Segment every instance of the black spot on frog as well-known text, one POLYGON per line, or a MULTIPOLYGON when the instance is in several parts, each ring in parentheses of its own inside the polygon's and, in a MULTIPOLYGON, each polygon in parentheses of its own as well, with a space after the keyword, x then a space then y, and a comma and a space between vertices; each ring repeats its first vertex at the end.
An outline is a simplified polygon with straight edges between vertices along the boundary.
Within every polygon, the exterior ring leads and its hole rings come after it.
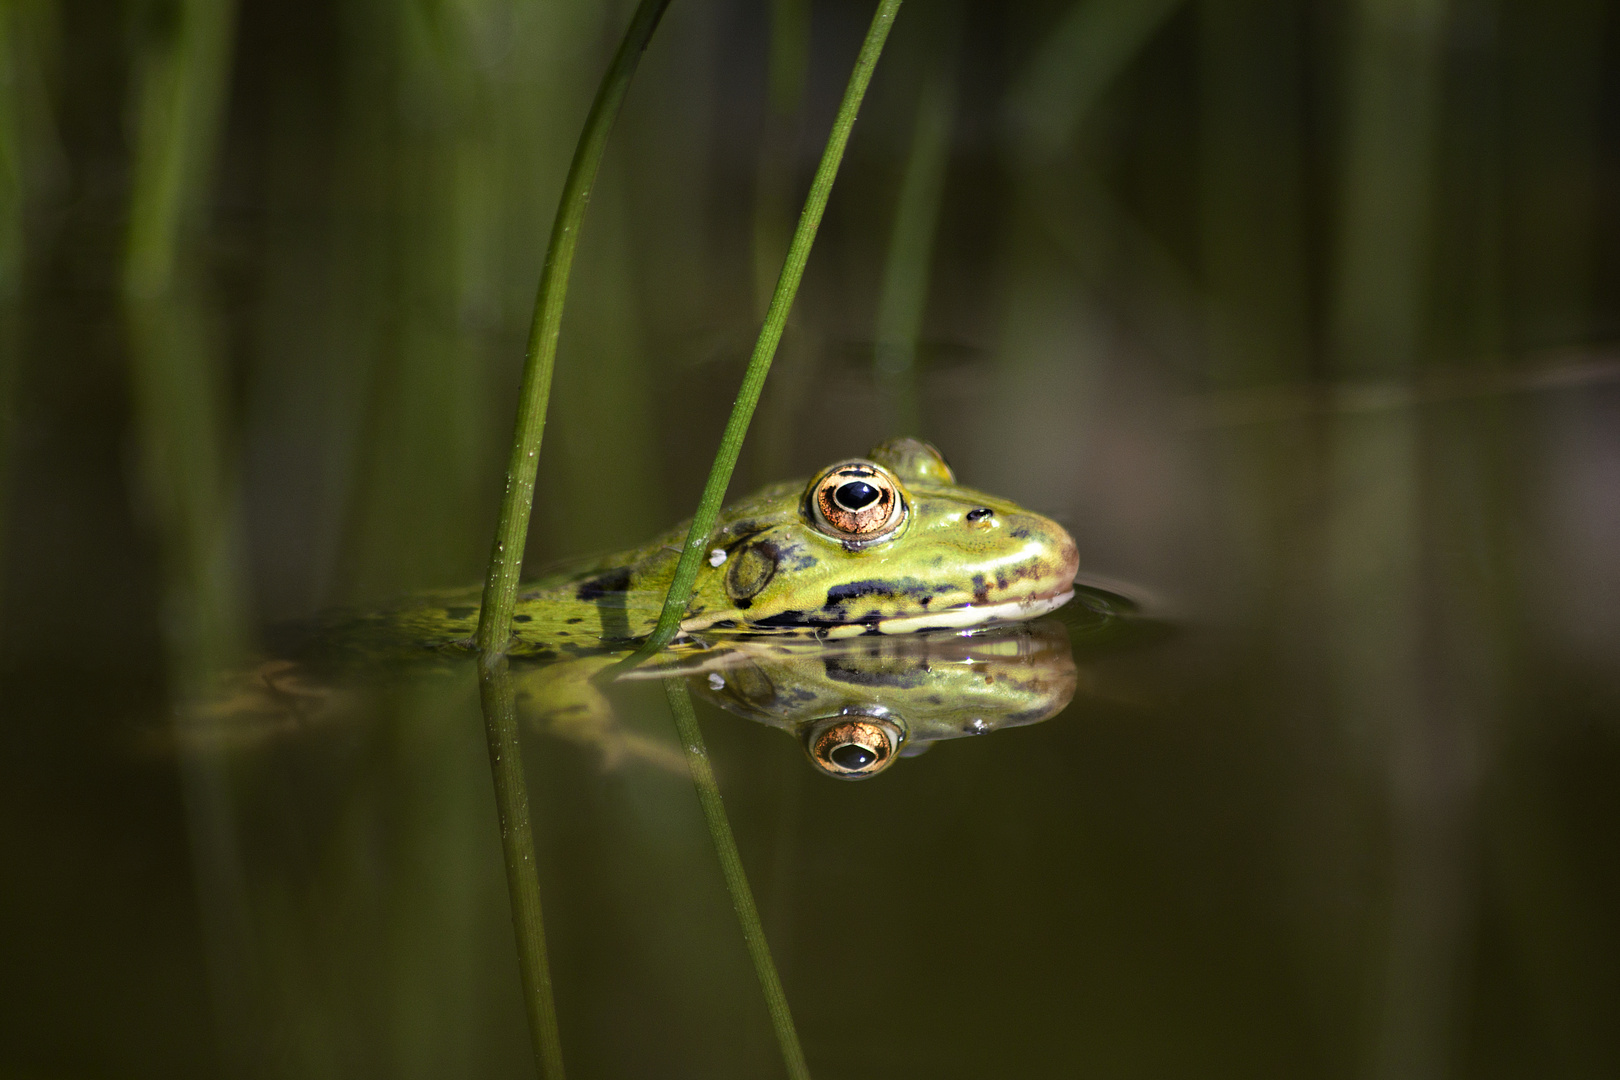
POLYGON ((625 592, 630 587, 631 571, 629 567, 620 567, 580 583, 575 597, 582 601, 596 601, 609 594, 617 594, 625 592))
POLYGON ((984 604, 988 602, 989 587, 984 574, 975 574, 972 578, 972 582, 974 601, 979 604, 984 604))

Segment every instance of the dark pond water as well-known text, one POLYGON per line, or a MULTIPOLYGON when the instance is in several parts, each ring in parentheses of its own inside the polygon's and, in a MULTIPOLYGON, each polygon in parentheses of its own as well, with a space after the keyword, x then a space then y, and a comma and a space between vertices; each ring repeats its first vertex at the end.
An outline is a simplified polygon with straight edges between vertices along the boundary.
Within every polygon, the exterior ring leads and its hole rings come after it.
MULTIPOLYGON (((813 1075, 833 1077, 1607 1077, 1620 1067, 1620 132, 1620 23, 1604 4, 1539 4, 913 3, 904 7, 869 97, 732 491, 801 476, 899 433, 937 442, 966 483, 1056 517, 1075 535, 1087 579, 1142 604, 1113 622, 1077 605, 1010 636, 812 658, 712 656, 688 678, 726 808, 813 1075), (813 767, 798 714, 773 713, 761 686, 817 693, 915 672, 919 653, 942 682, 980 666, 1040 675, 1004 714, 956 681, 940 705, 884 699, 914 737, 870 780, 843 783, 813 767)), ((442 662, 349 681, 250 680, 285 624, 478 579, 490 541, 524 338, 551 211, 586 104, 629 9, 592 3, 11 4, 0 12, 0 507, 0 1077, 521 1077, 533 1074, 478 685, 470 668, 442 662)), ((675 0, 631 92, 584 229, 542 460, 529 566, 635 545, 691 512, 870 5, 675 0)), ((782 1076, 770 1020, 658 681, 615 686, 611 740, 525 712, 522 739, 564 1058, 574 1077, 782 1076)))

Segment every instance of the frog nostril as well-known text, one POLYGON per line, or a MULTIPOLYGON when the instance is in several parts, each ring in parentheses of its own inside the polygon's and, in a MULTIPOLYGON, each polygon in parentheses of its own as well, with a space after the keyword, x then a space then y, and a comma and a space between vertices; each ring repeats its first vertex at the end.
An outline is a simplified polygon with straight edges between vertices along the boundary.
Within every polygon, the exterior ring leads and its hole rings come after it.
POLYGON ((976 522, 988 518, 993 514, 992 509, 981 507, 970 511, 965 515, 966 519, 971 522, 976 522))

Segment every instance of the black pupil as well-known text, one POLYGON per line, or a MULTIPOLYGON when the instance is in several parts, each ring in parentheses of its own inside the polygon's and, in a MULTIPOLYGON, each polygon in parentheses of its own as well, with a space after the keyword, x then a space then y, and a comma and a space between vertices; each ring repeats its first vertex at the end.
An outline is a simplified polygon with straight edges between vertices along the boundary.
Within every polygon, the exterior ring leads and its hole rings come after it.
POLYGON ((990 516, 993 512, 987 508, 977 508, 967 513, 966 518, 970 521, 977 521, 990 516))
POLYGON ((851 771, 864 768, 876 760, 876 755, 867 748, 855 743, 846 743, 833 748, 829 753, 830 759, 839 767, 851 771))
POLYGON ((878 499, 880 494, 877 488, 863 481, 852 481, 842 485, 836 489, 835 498, 839 505, 848 510, 858 511, 868 506, 878 499))

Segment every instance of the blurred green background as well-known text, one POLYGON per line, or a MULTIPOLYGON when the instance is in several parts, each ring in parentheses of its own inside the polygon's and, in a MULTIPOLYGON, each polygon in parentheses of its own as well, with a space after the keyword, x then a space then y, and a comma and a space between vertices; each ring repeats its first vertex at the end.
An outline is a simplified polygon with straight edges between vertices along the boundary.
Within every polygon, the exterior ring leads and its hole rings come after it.
MULTIPOLYGON (((1057 720, 936 750, 862 786, 814 777, 789 739, 713 710, 700 713, 811 1066, 818 1076, 1610 1077, 1620 1066, 1620 148, 1620 8, 1593 0, 915 1, 903 9, 868 98, 733 490, 809 471, 896 433, 935 440, 966 481, 1059 517, 1077 536, 1084 569, 1140 586, 1181 629, 1157 647, 1081 662, 1088 690, 1057 720)), ((0 50, 0 1076, 523 1076, 530 1067, 476 694, 471 678, 404 680, 363 723, 263 738, 219 754, 174 754, 167 719, 211 671, 247 660, 286 619, 480 577, 491 534, 533 291, 572 142, 631 6, 566 0, 176 0, 98 4, 2 0, 0 50)), ((870 8, 847 0, 675 0, 632 88, 593 197, 564 324, 528 563, 632 545, 691 511, 870 8)), ((763 1076, 781 1065, 688 780, 624 768, 535 735, 528 756, 565 1055, 575 1076, 763 1076)), ((624 702, 649 735, 674 739, 659 692, 624 702)))

